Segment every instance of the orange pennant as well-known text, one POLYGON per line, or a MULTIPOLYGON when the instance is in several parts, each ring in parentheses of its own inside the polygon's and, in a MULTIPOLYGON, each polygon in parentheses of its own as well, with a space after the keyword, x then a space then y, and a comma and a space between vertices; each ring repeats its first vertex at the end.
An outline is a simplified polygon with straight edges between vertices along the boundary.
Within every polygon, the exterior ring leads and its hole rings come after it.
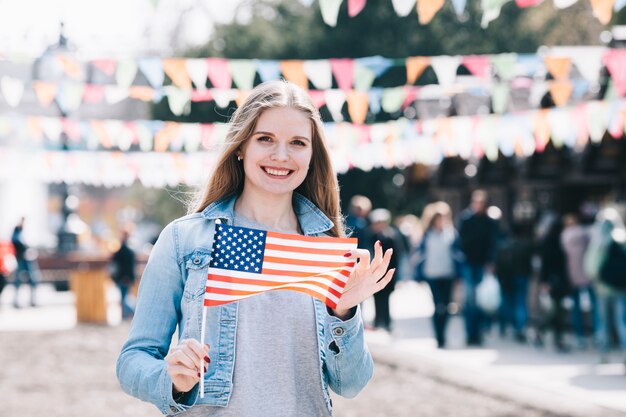
POLYGON ((591 4, 593 12, 594 17, 596 17, 601 23, 605 25, 609 23, 611 19, 612 15, 613 7, 616 0, 591 0, 591 4))
POLYGON ((103 148, 109 149, 113 146, 111 138, 106 128, 104 120, 91 120, 91 126, 99 141, 103 148))
POLYGON ((153 101, 154 93, 154 89, 148 86, 131 86, 129 89, 129 97, 147 102, 153 101))
POLYGON ((42 139, 43 135, 43 130, 40 117, 27 117, 27 127, 30 137, 35 138, 38 142, 42 139))
POLYGON ((547 56, 544 58, 544 62, 548 70, 553 77, 557 80, 563 80, 568 78, 571 65, 571 58, 563 56, 558 57, 556 56, 547 56))
POLYGON ((572 95, 573 87, 571 82, 567 80, 563 81, 550 81, 548 84, 548 88, 554 102, 556 106, 562 106, 566 104, 571 96, 572 95))
POLYGON ((549 109, 543 109, 536 112, 534 131, 535 135, 535 148, 537 152, 543 152, 543 151, 549 142, 550 138, 549 109))
POLYGON ((54 83, 45 82, 41 81, 33 81, 33 88, 35 91, 37 98, 39 102, 42 106, 49 106, 55 98, 57 90, 57 85, 54 83))
POLYGON ((186 60, 182 59, 177 59, 174 58, 170 59, 162 59, 163 68, 165 72, 176 86, 187 89, 192 89, 192 83, 187 71, 186 64, 186 60))
POLYGON ((308 79, 304 70, 304 61, 300 60, 289 60, 287 61, 280 61, 280 65, 281 71, 284 77, 289 81, 301 87, 306 90, 308 90, 308 79))
POLYGON ((445 0, 417 0, 417 12, 420 25, 421 24, 428 24, 432 19, 436 13, 440 10, 443 5, 445 0))
POLYGON ((72 78, 77 79, 82 78, 83 72, 79 62, 72 58, 65 55, 61 54, 57 56, 65 74, 72 78))
POLYGON ((410 57, 406 59, 407 84, 413 85, 419 77, 430 64, 430 57, 410 57))
POLYGON ((159 152, 163 152, 167 151, 170 144, 172 142, 179 136, 181 125, 176 122, 166 122, 164 128, 155 133, 154 140, 154 151, 159 152))
POLYGON ((348 104, 348 112, 353 123, 356 124, 363 124, 366 118, 368 109, 368 96, 366 92, 363 92, 351 90, 347 92, 346 100, 348 104))

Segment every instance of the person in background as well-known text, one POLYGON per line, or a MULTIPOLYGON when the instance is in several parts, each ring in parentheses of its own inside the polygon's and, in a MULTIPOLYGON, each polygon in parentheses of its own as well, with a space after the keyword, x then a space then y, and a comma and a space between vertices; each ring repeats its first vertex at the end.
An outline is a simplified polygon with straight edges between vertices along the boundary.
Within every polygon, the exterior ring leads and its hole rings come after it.
POLYGON ((113 255, 111 261, 111 268, 112 266, 111 276, 120 291, 121 299, 122 319, 129 319, 133 317, 134 308, 128 302, 128 293, 134 284, 135 280, 136 258, 134 250, 129 247, 128 242, 130 234, 128 230, 123 230, 121 236, 120 247, 113 255))
POLYGON ((33 251, 29 249, 23 239, 22 234, 26 219, 22 217, 13 231, 11 241, 13 245, 15 256, 17 263, 17 267, 14 273, 14 284, 15 288, 14 307, 20 309, 19 296, 19 291, 22 281, 28 282, 30 289, 30 306, 36 306, 36 289, 38 282, 37 275, 36 258, 33 251))
POLYGON ((466 345, 471 346, 482 346, 482 338, 484 319, 476 301, 476 289, 486 271, 493 271, 493 265, 498 235, 498 222, 487 215, 488 194, 482 190, 476 190, 472 193, 470 206, 461 213, 458 229, 461 249, 465 258, 465 264, 463 268, 463 279, 465 291, 465 300, 463 308, 466 334, 466 345))
POLYGON ((359 247, 363 247, 362 236, 363 232, 369 225, 368 217, 372 207, 370 199, 362 195, 355 195, 350 199, 349 212, 345 220, 347 229, 352 232, 350 236, 359 239, 359 247))
POLYGON ((588 229, 580 224, 578 216, 571 213, 565 215, 563 218, 564 229, 561 235, 561 244, 566 256, 567 270, 571 288, 573 301, 572 312, 572 321, 573 329, 577 339, 577 347, 581 349, 586 348, 583 306, 583 296, 589 300, 593 330, 595 323, 596 300, 595 293, 591 285, 591 281, 584 271, 583 264, 583 258, 588 246, 590 237, 588 229))
POLYGON ((455 280, 459 277, 462 264, 462 253, 460 252, 458 236, 451 220, 451 209, 445 202, 437 202, 429 205, 424 209, 423 219, 425 223, 425 232, 418 250, 418 260, 416 274, 419 280, 424 280, 428 283, 433 297, 434 309, 432 320, 433 327, 438 347, 443 349, 446 345, 446 329, 449 316, 448 307, 451 300, 452 291, 455 280))
POLYGON ((507 326, 512 325, 514 332, 514 339, 519 342, 526 342, 526 328, 528 317, 527 303, 529 282, 532 270, 533 245, 521 226, 513 223, 510 235, 502 240, 498 245, 495 264, 495 273, 500 283, 502 301, 500 307, 499 316, 500 336, 506 336, 507 326))
MULTIPOLYGON (((402 255, 403 251, 403 242, 399 232, 390 224, 391 218, 391 214, 388 209, 379 208, 372 211, 369 216, 370 226, 363 232, 364 246, 369 249, 371 255, 373 257, 377 244, 380 244, 384 250, 391 250, 392 254, 390 260, 388 268, 395 270, 398 266, 398 261, 402 255)), ((396 278, 394 273, 394 277, 388 285, 380 291, 374 294, 375 308, 375 312, 374 327, 383 329, 387 331, 391 331, 392 326, 390 313, 389 300, 391 294, 395 288, 396 278)))
POLYGON ((540 293, 547 294, 551 300, 552 308, 546 320, 541 324, 537 337, 536 344, 544 345, 543 334, 546 328, 552 328, 554 344, 557 351, 563 353, 567 352, 571 349, 563 341, 566 311, 563 305, 563 300, 570 292, 570 282, 567 274, 565 254, 560 242, 560 238, 563 228, 562 222, 559 218, 555 217, 550 219, 544 236, 540 236, 539 253, 541 264, 540 279, 540 293))

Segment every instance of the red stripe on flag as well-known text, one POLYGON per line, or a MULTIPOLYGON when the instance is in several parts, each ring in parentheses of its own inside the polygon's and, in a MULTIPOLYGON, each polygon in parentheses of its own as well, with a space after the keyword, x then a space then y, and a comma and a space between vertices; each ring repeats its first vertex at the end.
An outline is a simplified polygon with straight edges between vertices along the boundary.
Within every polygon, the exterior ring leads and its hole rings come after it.
POLYGON ((294 265, 309 266, 318 267, 339 268, 343 267, 348 266, 348 263, 344 261, 342 262, 318 261, 309 260, 305 260, 290 258, 270 256, 264 256, 264 263, 272 263, 294 265))
POLYGON ((267 238, 272 238, 272 237, 281 239, 290 240, 296 242, 300 241, 301 242, 323 243, 346 244, 357 244, 357 238, 345 238, 323 237, 317 237, 296 235, 279 233, 275 232, 267 232, 267 238))
POLYGON ((338 249, 322 249, 299 247, 288 246, 272 243, 266 243, 266 250, 271 250, 291 252, 295 252, 312 254, 325 255, 338 255, 343 256, 349 249, 336 250, 338 249))
MULTIPOLYGON (((269 269, 263 268, 262 273, 263 274, 292 277, 303 277, 316 276, 322 273, 316 273, 296 271, 290 271, 273 269, 269 269)), ((337 270, 328 272, 336 272, 344 276, 349 277, 350 272, 346 270, 337 270)))

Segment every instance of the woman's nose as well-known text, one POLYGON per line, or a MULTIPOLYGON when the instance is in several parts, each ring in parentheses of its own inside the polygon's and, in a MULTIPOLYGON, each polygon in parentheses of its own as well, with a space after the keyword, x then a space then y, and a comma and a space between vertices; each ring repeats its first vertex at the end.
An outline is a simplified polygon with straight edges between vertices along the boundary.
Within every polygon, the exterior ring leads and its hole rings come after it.
POLYGON ((271 156, 273 160, 282 161, 287 160, 289 157, 287 149, 285 145, 283 144, 278 144, 274 150, 273 154, 271 156))

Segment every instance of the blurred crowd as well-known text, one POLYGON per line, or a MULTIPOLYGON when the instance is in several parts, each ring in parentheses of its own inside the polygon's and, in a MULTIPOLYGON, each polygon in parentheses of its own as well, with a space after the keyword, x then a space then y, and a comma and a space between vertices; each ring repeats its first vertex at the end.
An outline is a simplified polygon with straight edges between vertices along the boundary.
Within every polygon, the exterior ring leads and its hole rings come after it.
MULTIPOLYGON (((501 337, 542 346, 549 344, 557 351, 565 353, 575 349, 596 349, 602 362, 607 361, 610 350, 626 351, 626 231, 622 211, 618 206, 601 208, 592 219, 582 219, 576 212, 560 216, 548 212, 535 223, 512 223, 505 227, 499 216, 500 210, 489 205, 488 193, 479 189, 472 194, 470 205, 455 216, 447 203, 439 201, 426 205, 420 218, 413 215, 398 216, 394 220, 386 208, 374 208, 366 196, 356 195, 351 200, 346 224, 361 246, 372 251, 377 240, 386 248, 394 248, 394 255, 390 268, 399 268, 393 281, 414 280, 429 286, 434 304, 432 323, 438 347, 446 347, 447 324, 451 314, 461 313, 464 321, 466 346, 482 346, 485 342, 485 334, 495 328, 501 337)), ((375 296, 375 317, 372 327, 391 332, 393 324, 389 312, 389 298, 395 287, 393 283, 375 296)))

